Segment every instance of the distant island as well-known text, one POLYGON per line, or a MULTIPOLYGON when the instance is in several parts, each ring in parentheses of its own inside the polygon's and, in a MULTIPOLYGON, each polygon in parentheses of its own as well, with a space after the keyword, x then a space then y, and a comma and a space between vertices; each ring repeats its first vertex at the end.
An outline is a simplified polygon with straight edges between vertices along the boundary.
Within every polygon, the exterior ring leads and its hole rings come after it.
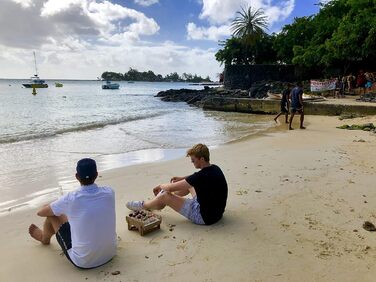
POLYGON ((137 81, 160 82, 190 82, 195 83, 208 82, 212 82, 209 76, 203 78, 195 74, 193 75, 188 73, 184 73, 180 76, 176 72, 163 76, 160 74, 156 74, 151 70, 143 72, 137 70, 132 68, 130 68, 128 72, 124 73, 120 73, 105 71, 101 76, 102 80, 123 81, 137 81))

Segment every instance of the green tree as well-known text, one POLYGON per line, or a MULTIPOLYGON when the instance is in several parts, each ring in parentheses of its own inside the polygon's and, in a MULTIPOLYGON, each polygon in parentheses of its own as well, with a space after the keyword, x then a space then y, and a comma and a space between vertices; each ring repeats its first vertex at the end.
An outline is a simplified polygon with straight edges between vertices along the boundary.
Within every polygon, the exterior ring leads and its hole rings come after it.
POLYGON ((264 13, 262 9, 255 10, 254 11, 250 5, 247 9, 243 7, 237 12, 238 16, 232 21, 231 28, 234 37, 242 38, 244 40, 248 43, 252 44, 261 36, 265 33, 264 30, 267 29, 267 18, 264 13))

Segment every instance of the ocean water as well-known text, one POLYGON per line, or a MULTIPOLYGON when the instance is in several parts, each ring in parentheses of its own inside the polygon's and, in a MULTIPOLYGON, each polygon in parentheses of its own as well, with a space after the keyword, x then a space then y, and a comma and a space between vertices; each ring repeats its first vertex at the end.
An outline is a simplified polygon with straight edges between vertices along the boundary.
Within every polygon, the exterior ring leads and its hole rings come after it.
POLYGON ((99 171, 140 163, 166 160, 182 156, 191 145, 200 142, 213 147, 271 127, 273 123, 269 117, 244 114, 207 111, 181 103, 163 102, 155 96, 159 91, 179 88, 201 89, 203 86, 192 86, 185 83, 160 83, 138 82, 132 83, 120 82, 120 90, 101 90, 101 81, 62 81, 64 87, 56 88, 53 81, 47 81, 49 88, 37 90, 37 94, 32 96, 32 90, 22 87, 23 80, 0 80, 0 211, 0 215, 15 210, 36 206, 53 199, 59 195, 76 187, 77 183, 74 178, 76 161, 84 157, 91 157, 97 160, 99 171))

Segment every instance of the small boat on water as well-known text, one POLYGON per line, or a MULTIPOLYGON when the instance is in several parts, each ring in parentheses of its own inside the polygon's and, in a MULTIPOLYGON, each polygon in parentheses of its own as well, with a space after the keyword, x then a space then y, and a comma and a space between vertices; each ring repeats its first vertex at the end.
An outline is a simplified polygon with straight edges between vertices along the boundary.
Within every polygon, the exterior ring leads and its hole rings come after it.
POLYGON ((45 83, 45 80, 40 79, 38 75, 37 66, 36 61, 35 52, 33 52, 34 56, 34 61, 36 74, 32 77, 31 76, 30 81, 29 83, 21 84, 26 88, 47 88, 48 86, 49 85, 45 83))
POLYGON ((63 84, 58 82, 55 82, 55 87, 63 87, 63 84))
POLYGON ((107 80, 105 84, 102 85, 102 89, 119 89, 120 85, 117 83, 112 83, 112 82, 107 80))

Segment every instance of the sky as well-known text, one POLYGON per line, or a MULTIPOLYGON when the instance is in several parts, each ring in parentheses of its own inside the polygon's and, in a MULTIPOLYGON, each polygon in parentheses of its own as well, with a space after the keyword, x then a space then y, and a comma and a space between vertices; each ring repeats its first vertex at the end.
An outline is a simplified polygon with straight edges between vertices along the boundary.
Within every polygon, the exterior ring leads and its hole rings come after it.
POLYGON ((295 17, 309 16, 319 12, 318 0, 0 0, 0 78, 28 78, 35 74, 33 52, 36 52, 39 77, 46 79, 96 79, 105 71, 125 73, 131 68, 141 71, 151 70, 158 74, 165 75, 174 72, 195 74, 216 80, 223 67, 215 59, 215 54, 219 49, 218 41, 228 39, 231 35, 230 24, 242 7, 262 8, 268 19, 268 33, 279 32, 284 25, 292 23, 295 17))

